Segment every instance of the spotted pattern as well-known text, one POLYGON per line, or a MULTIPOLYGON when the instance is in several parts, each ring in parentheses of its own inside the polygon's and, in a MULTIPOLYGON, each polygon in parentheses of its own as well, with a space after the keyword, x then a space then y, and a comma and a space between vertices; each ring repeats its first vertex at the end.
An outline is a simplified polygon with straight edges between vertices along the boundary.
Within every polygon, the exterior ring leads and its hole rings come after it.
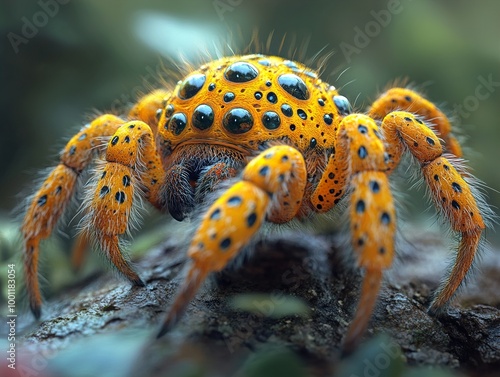
POLYGON ((247 223, 247 225, 250 229, 252 227, 256 224, 257 218, 257 214, 254 212, 249 215, 248 215, 246 219, 247 223))
POLYGON ((364 213, 366 206, 364 200, 361 199, 356 202, 356 212, 360 213, 364 213))
POLYGON ((365 146, 360 146, 362 147, 359 147, 358 151, 358 155, 361 159, 365 159, 368 155, 368 152, 365 146))
POLYGON ((213 111, 211 107, 207 105, 204 104, 197 106, 193 113, 192 122, 194 127, 200 130, 205 130, 211 127, 214 121, 215 116, 213 111))
POLYGON ((337 128, 345 109, 339 108, 334 99, 339 95, 335 88, 321 81, 313 71, 299 63, 275 57, 260 57, 256 55, 227 57, 207 64, 180 81, 172 96, 165 101, 160 118, 159 134, 169 151, 174 150, 178 144, 191 140, 220 140, 221 143, 236 144, 248 150, 258 151, 271 138, 277 140, 286 139, 302 152, 311 151, 319 158, 329 151, 334 143, 337 128))
POLYGON ((278 99, 277 95, 273 92, 269 92, 266 97, 268 101, 272 104, 276 104, 278 100, 278 99))
POLYGON ((227 92, 224 96, 223 98, 224 102, 228 103, 234 100, 235 98, 235 94, 231 92, 227 92))
POLYGON ((371 191, 376 194, 377 193, 381 190, 379 182, 375 180, 373 180, 369 182, 369 186, 371 191))
POLYGON ((124 175, 122 179, 123 185, 125 187, 126 187, 130 186, 131 182, 130 176, 128 175, 124 175))
POLYGON ((250 112, 243 108, 234 108, 226 113, 223 119, 223 125, 226 130, 232 134, 240 134, 248 132, 253 126, 253 118, 250 112))
POLYGON ((169 121, 168 126, 169 130, 175 135, 180 135, 185 128, 186 128, 187 122, 187 118, 185 114, 183 113, 176 113, 174 114, 173 114, 169 121))
POLYGON ((123 191, 118 191, 117 193, 116 191, 115 197, 116 201, 121 204, 125 202, 126 195, 125 194, 123 191))
POLYGON ((217 220, 221 218, 221 210, 220 208, 216 208, 209 216, 210 220, 217 220))
POLYGON ((237 62, 230 65, 225 71, 224 76, 227 80, 236 83, 242 83, 250 81, 254 79, 258 76, 258 70, 251 64, 247 62, 237 62))
POLYGON ((472 193, 470 188, 466 182, 453 166, 446 158, 441 156, 437 158, 423 167, 424 176, 430 188, 435 203, 442 211, 446 217, 450 219, 453 229, 459 231, 465 231, 473 227, 475 223, 484 226, 484 222, 479 214, 480 213, 477 203, 472 199, 472 193))
POLYGON ((102 187, 100 191, 99 196, 102 198, 107 195, 110 192, 110 188, 106 185, 102 187))
POLYGON ((338 110, 339 114, 343 116, 348 115, 352 113, 352 109, 349 100, 345 97, 340 95, 336 95, 332 98, 338 110))
POLYGON ((161 91, 147 95, 136 104, 128 115, 129 122, 107 115, 87 125, 69 141, 61 154, 61 161, 34 196, 23 224, 26 260, 25 266, 32 311, 39 316, 41 302, 37 280, 38 243, 48 236, 74 192, 78 176, 92 163, 96 148, 106 160, 104 169, 96 173, 95 186, 85 218, 112 263, 137 286, 144 284, 122 256, 118 238, 127 231, 136 189, 158 208, 167 209, 177 219, 171 204, 191 209, 204 198, 203 188, 212 188, 228 177, 238 177, 235 183, 223 191, 203 217, 188 252, 193 261, 188 276, 195 277, 195 282, 179 295, 171 315, 176 318, 176 308, 183 307, 209 272, 221 270, 255 234, 264 220, 276 223, 286 222, 296 217, 305 218, 313 211, 329 211, 348 191, 351 244, 360 266, 365 268, 365 279, 356 324, 362 323, 354 331, 366 325, 381 279, 381 270, 389 266, 394 252, 395 212, 387 176, 398 163, 403 151, 407 150, 418 160, 435 202, 455 230, 462 233, 457 260, 438 298, 438 307, 446 303, 457 289, 470 266, 485 225, 478 205, 468 184, 450 161, 443 157, 443 149, 460 157, 460 146, 451 135, 449 122, 443 114, 416 93, 402 89, 384 95, 369 111, 370 117, 353 114, 351 104, 333 87, 319 80, 316 73, 299 63, 274 57, 248 55, 220 59, 204 65, 179 82, 173 92, 161 91), (419 117, 433 120, 442 140, 419 117), (416 109, 414 114, 394 109, 416 109), (218 148, 225 148, 223 159, 218 148), (101 146, 103 137, 110 142, 101 146))
POLYGON ((233 207, 235 207, 241 205, 243 201, 243 199, 241 196, 237 195, 233 196, 231 196, 227 201, 227 205, 233 207))
POLYGON ((389 213, 385 212, 381 214, 381 222, 383 225, 387 225, 391 222, 391 218, 389 213))
POLYGON ((228 238, 224 238, 220 243, 220 249, 223 251, 227 250, 230 246, 232 241, 231 242, 231 238, 227 237, 228 238))
POLYGON ((38 206, 44 206, 46 204, 47 200, 47 195, 42 195, 44 196, 39 197, 37 201, 38 206))
POLYGON ((272 111, 268 111, 263 114, 262 118, 262 122, 265 128, 272 130, 277 129, 280 125, 281 121, 279 116, 276 112, 272 111))
POLYGON ((282 114, 288 117, 294 116, 293 115, 293 110, 291 106, 287 104, 283 104, 281 107, 282 114))
POLYGON ((178 93, 180 99, 185 100, 189 99, 195 96, 202 88, 206 80, 206 75, 199 73, 190 76, 184 80, 181 84, 179 88, 179 95, 178 93))
POLYGON ((306 100, 310 98, 309 91, 305 83, 300 77, 295 74, 284 74, 278 77, 278 82, 283 89, 288 93, 294 97, 299 100, 306 100))
POLYGON ((452 185, 453 190, 457 193, 461 193, 462 192, 462 188, 461 188, 460 184, 456 183, 457 182, 452 182, 451 187, 452 185))
POLYGON ((298 109, 297 111, 297 115, 303 120, 307 120, 307 116, 306 112, 302 109, 298 109))
MULTIPOLYGON (((167 117, 171 117, 174 111, 174 106, 171 104, 170 104, 166 107, 165 116, 167 117)), ((133 126, 132 124, 131 126, 133 126)))

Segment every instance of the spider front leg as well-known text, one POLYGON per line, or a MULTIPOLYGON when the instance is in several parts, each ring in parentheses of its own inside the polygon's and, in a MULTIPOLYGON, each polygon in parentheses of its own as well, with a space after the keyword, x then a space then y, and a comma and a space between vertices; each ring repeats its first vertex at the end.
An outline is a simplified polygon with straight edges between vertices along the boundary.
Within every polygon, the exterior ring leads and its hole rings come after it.
POLYGON ((478 190, 471 190, 470 186, 476 179, 466 170, 457 171, 453 165, 454 161, 460 161, 443 157, 443 150, 459 158, 462 154, 458 141, 451 134, 451 124, 447 117, 433 104, 413 91, 402 88, 392 88, 382 95, 374 102, 369 111, 370 116, 382 121, 382 128, 387 141, 387 149, 389 157, 389 172, 398 165, 403 153, 408 149, 421 164, 424 177, 430 189, 435 205, 450 223, 452 229, 460 234, 461 238, 455 262, 432 302, 429 311, 436 314, 442 311, 460 286, 471 266, 479 246, 486 219, 493 217, 492 212, 478 190), (414 117, 413 113, 431 122, 433 127, 444 142, 444 146, 433 132, 421 120, 414 117), (398 109, 404 109, 412 112, 393 111, 398 109))
MULTIPOLYGON (((111 136, 125 122, 122 118, 109 114, 105 114, 98 117, 72 137, 61 152, 59 165, 55 167, 32 198, 27 208, 21 228, 23 240, 23 266, 28 297, 31 310, 36 318, 40 318, 42 301, 38 278, 38 263, 40 242, 49 237, 71 200, 75 195, 77 184, 82 172, 91 164, 96 156, 103 152, 102 140, 111 136)), ((155 116, 163 101, 169 96, 169 92, 158 90, 144 97, 133 107, 130 113, 130 117, 137 117, 153 124, 155 116)), ((73 261, 76 266, 81 263, 89 235, 84 234, 79 237, 73 261)), ((151 198, 151 202, 158 207, 163 207, 163 202, 152 198, 158 198, 159 185, 149 184, 147 188, 147 196, 151 198)), ((155 171, 158 183, 163 175, 158 173, 154 167, 148 165, 148 171, 155 171)), ((147 164, 160 166, 156 159, 147 164)))
MULTIPOLYGON (((153 134, 156 134, 158 120, 162 110, 165 106, 165 102, 170 96, 170 92, 163 90, 156 90, 139 99, 135 105, 130 110, 128 116, 129 119, 140 120, 149 125, 153 134)), ((83 264, 85 259, 85 255, 89 247, 91 236, 82 231, 78 236, 72 251, 72 265, 75 270, 79 270, 83 264)), ((161 210, 164 204, 157 201, 152 201, 152 204, 156 206, 161 210)), ((155 192, 150 194, 149 196, 154 197, 158 197, 158 189, 159 185, 156 185, 155 192)))
POLYGON ((162 207, 159 194, 164 178, 161 162, 157 153, 152 132, 149 126, 141 121, 131 121, 122 125, 109 140, 106 151, 105 163, 97 167, 95 174, 95 180, 90 182, 91 188, 84 207, 85 215, 82 220, 84 239, 93 238, 110 261, 117 269, 135 285, 144 286, 143 282, 124 256, 119 245, 120 237, 130 229, 134 220, 134 211, 143 196, 157 207, 162 207))
POLYGON ((285 145, 280 145, 269 148, 250 161, 242 173, 241 180, 237 182, 220 196, 205 214, 188 250, 188 254, 191 260, 187 276, 164 321, 157 337, 164 335, 178 320, 209 273, 222 270, 254 236, 268 215, 270 221, 281 222, 291 220, 299 210, 302 200, 307 179, 306 167, 302 154, 295 149, 285 145))
POLYGON ((91 237, 85 232, 81 232, 77 237, 76 241, 73 247, 71 257, 71 264, 75 272, 80 270, 85 260, 85 256, 88 248, 91 243, 91 237))
POLYGON ((460 286, 471 267, 476 253, 480 245, 481 236, 485 226, 483 215, 489 216, 491 210, 486 205, 480 194, 471 190, 470 185, 474 178, 468 173, 463 175, 459 173, 450 160, 443 156, 443 148, 438 138, 433 131, 411 113, 399 111, 394 111, 385 116, 382 123, 382 129, 392 153, 391 159, 399 162, 402 152, 407 148, 420 164, 424 178, 430 190, 435 205, 450 223, 452 230, 460 234, 460 241, 455 261, 444 282, 438 291, 428 311, 435 314, 443 310, 460 286))
POLYGON ((100 150, 100 138, 112 135, 123 122, 123 120, 113 115, 106 114, 97 118, 88 125, 82 128, 67 144, 60 155, 60 162, 49 175, 34 196, 26 212, 21 229, 23 240, 23 248, 25 281, 31 310, 36 318, 40 318, 41 312, 42 297, 40 291, 38 277, 39 246, 41 241, 49 237, 62 214, 75 193, 77 183, 81 173, 94 158, 96 150, 100 150))
POLYGON ((365 115, 353 114, 344 118, 340 124, 337 135, 336 153, 330 157, 321 179, 310 199, 318 212, 329 211, 346 193, 350 193, 350 227, 352 247, 357 256, 357 264, 364 269, 364 278, 357 310, 344 339, 343 349, 347 353, 354 349, 365 331, 377 299, 382 279, 382 271, 391 265, 394 253, 394 238, 396 223, 394 204, 386 171, 385 150, 379 129, 374 120, 365 115))
POLYGON ((456 138, 452 134, 452 129, 450 121, 446 115, 434 104, 413 90, 406 88, 395 87, 390 89, 383 93, 371 106, 368 115, 374 119, 382 121, 383 118, 392 111, 403 110, 418 115, 432 123, 438 135, 444 142, 445 151, 450 153, 457 157, 462 157, 462 149, 456 138))

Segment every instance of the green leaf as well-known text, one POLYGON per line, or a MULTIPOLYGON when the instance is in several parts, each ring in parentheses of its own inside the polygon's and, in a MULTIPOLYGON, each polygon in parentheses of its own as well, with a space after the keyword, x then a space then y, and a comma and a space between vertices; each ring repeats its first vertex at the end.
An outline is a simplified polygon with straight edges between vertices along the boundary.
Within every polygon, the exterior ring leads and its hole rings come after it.
POLYGON ((230 302, 231 307, 236 310, 239 310, 271 318, 279 318, 296 315, 307 317, 309 315, 310 309, 304 301, 298 298, 278 293, 267 294, 255 293, 249 294, 241 294, 233 297, 230 302))
POLYGON ((377 336, 363 345, 352 355, 343 362, 335 376, 340 377, 368 376, 387 377, 404 377, 403 373, 405 368, 405 362, 399 346, 387 336, 377 336))
POLYGON ((265 347, 259 351, 252 357, 247 360, 237 375, 239 377, 306 377, 307 375, 303 366, 299 358, 292 352, 284 348, 265 347))

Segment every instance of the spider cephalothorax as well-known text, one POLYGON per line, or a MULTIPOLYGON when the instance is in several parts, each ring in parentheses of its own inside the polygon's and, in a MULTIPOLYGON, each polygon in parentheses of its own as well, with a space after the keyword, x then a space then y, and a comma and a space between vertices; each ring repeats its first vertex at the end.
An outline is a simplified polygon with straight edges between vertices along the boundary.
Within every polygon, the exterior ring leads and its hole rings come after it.
POLYGON ((331 211, 342 198, 347 196, 352 248, 365 275, 358 310, 345 339, 345 347, 351 348, 364 332, 378 294, 383 271, 393 260, 396 215, 388 178, 407 151, 418 161, 436 205, 460 236, 457 259, 431 305, 431 312, 442 310, 454 295, 472 264, 490 210, 476 191, 470 189, 471 174, 453 167, 462 152, 451 132, 450 121, 437 107, 409 88, 392 88, 381 95, 365 113, 352 113, 349 101, 304 65, 280 58, 261 55, 227 57, 205 64, 178 83, 173 91, 158 90, 140 99, 125 118, 104 114, 80 130, 69 142, 61 154, 60 162, 35 195, 26 213, 23 228, 26 278, 31 308, 36 317, 40 316, 41 302, 37 274, 39 242, 49 236, 74 192, 80 173, 96 159, 103 159, 104 163, 97 164, 83 206, 82 234, 79 244, 80 249, 93 238, 119 271, 137 286, 145 284, 122 255, 118 239, 129 229, 134 208, 142 197, 157 208, 180 221, 213 192, 218 196, 203 216, 187 252, 191 261, 185 282, 172 306, 160 332, 165 333, 175 322, 209 273, 223 269, 254 236, 263 222, 284 223, 296 218, 305 219, 314 214, 331 211), (215 189, 230 178, 231 186, 219 192, 215 189), (110 139, 106 145, 99 145, 103 137, 110 139))
MULTIPOLYGON (((195 192, 195 201, 200 188, 211 187, 214 179, 211 172, 198 179, 201 171, 220 161, 235 174, 259 151, 276 142, 293 146, 304 156, 308 173, 309 188, 316 184, 322 174, 318 166, 324 166, 325 155, 332 152, 339 119, 351 110, 348 100, 338 94, 335 88, 321 81, 313 71, 300 64, 279 58, 259 55, 250 55, 243 58, 237 57, 224 58, 205 65, 190 74, 178 84, 159 116, 157 141, 167 175, 168 209, 175 218, 182 219, 183 206, 193 205, 184 201, 180 197, 191 191, 195 192), (194 187, 189 183, 194 180, 199 184, 194 187)), ((301 214, 310 211, 311 203, 304 200, 301 214)), ((294 213, 281 222, 287 221, 294 217, 294 213)))

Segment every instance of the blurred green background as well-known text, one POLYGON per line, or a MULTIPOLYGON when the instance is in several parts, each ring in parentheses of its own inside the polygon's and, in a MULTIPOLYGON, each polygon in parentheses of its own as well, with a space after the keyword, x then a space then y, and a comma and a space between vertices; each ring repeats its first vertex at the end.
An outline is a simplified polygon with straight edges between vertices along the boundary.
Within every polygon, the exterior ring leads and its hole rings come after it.
MULTIPOLYGON (((95 110, 106 111, 131 102, 141 93, 154 86, 158 75, 166 78, 161 66, 168 66, 182 55, 191 61, 198 62, 201 51, 217 49, 241 51, 249 44, 253 31, 258 30, 261 42, 265 42, 269 34, 275 33, 270 48, 255 52, 310 58, 320 51, 333 53, 321 77, 338 87, 360 109, 364 109, 386 85, 395 79, 406 77, 424 90, 427 96, 455 118, 467 140, 466 156, 476 175, 488 184, 489 203, 500 208, 500 175, 497 164, 500 160, 500 2, 496 0, 400 0, 375 1, 233 0, 156 1, 44 0, 36 1, 0 0, 0 115, 0 260, 2 267, 13 258, 10 252, 19 246, 15 238, 17 226, 10 213, 25 193, 34 191, 34 180, 40 170, 56 163, 58 152, 68 138, 86 122, 95 110), (288 40, 280 54, 279 47, 284 34, 288 40)), ((73 273, 59 257, 61 248, 51 257, 51 268, 60 274, 46 277, 55 286, 54 279, 64 280, 73 273)), ((409 201, 416 215, 430 217, 421 192, 414 192, 409 201)), ((489 231, 488 238, 499 249, 500 235, 489 231)))
MULTIPOLYGON (((53 0, 29 1, 3 0, 0 4, 0 26, 2 37, 0 44, 1 109, 0 136, 0 213, 6 219, 24 191, 30 192, 36 172, 55 163, 58 152, 73 132, 86 122, 95 109, 105 111, 133 101, 138 94, 154 86, 163 61, 166 66, 183 54, 188 60, 197 61, 201 51, 228 44, 236 51, 241 51, 249 43, 253 30, 258 30, 262 43, 272 31, 274 35, 270 50, 254 51, 278 54, 281 39, 286 33, 287 41, 281 55, 288 56, 295 39, 296 57, 310 58, 319 51, 334 52, 321 77, 338 87, 360 109, 364 109, 388 83, 395 79, 406 77, 424 89, 430 99, 442 105, 447 112, 454 115, 464 135, 468 135, 466 156, 477 175, 491 188, 500 189, 499 159, 500 75, 500 1, 409 0, 373 1, 274 1, 252 0, 143 1, 53 0), (461 113, 456 111, 457 104, 465 107, 461 113)), ((500 193, 488 189, 491 204, 500 207, 500 193)), ((425 202, 417 193, 413 203, 425 202)), ((498 244, 498 235, 490 234, 489 238, 498 244)), ((416 205, 418 214, 423 211, 416 205)))

